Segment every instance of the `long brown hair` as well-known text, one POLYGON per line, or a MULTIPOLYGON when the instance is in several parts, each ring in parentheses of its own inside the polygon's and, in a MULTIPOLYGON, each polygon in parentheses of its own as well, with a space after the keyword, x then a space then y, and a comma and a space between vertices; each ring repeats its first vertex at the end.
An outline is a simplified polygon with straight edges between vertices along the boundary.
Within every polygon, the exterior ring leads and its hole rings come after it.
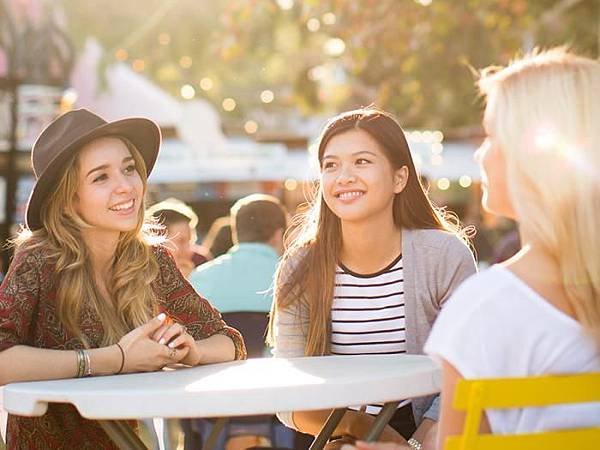
MULTIPOLYGON (((142 196, 136 229, 120 234, 107 288, 110 298, 104 298, 97 289, 87 248, 81 236, 81 229, 89 226, 76 212, 74 206, 78 186, 79 174, 78 152, 65 165, 65 169, 54 190, 45 201, 42 210, 42 228, 31 232, 25 228, 15 240, 17 251, 43 250, 46 256, 55 262, 57 315, 64 326, 88 347, 88 343, 80 327, 80 313, 84 303, 90 304, 100 317, 104 333, 103 345, 113 344, 129 331, 149 320, 156 307, 156 300, 150 284, 158 274, 158 265, 152 253, 151 242, 158 242, 158 229, 144 219, 145 202, 142 196)), ((145 194, 147 186, 147 173, 145 163, 139 152, 131 142, 119 136, 115 136, 126 144, 134 160, 136 169, 142 180, 145 194)))
MULTIPOLYGON (((340 220, 325 203, 321 186, 317 184, 311 206, 293 219, 292 226, 286 235, 286 250, 275 276, 275 297, 272 310, 268 341, 274 344, 274 318, 279 309, 284 309, 299 301, 305 302, 309 312, 309 326, 304 354, 311 356, 328 354, 330 342, 330 318, 334 288, 335 270, 342 244, 340 220)), ((349 131, 359 129, 368 133, 378 144, 395 171, 405 165, 409 170, 408 180, 404 190, 395 196, 393 203, 393 217, 395 225, 401 229, 439 229, 459 233, 458 222, 455 217, 435 207, 428 198, 417 174, 403 130, 391 114, 375 108, 364 108, 343 113, 330 120, 321 134, 318 149, 318 158, 321 165, 324 152, 329 142, 333 137, 349 131)))

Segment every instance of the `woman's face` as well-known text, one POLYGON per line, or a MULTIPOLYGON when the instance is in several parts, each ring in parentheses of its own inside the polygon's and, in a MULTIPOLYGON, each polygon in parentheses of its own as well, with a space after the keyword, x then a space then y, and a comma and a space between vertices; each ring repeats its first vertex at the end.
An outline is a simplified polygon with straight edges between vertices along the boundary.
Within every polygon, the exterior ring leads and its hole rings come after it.
POLYGON ((483 193, 482 202, 484 209, 494 214, 510 218, 514 218, 514 211, 509 197, 508 188, 506 177, 506 163, 504 154, 494 133, 490 126, 491 122, 491 111, 486 111, 484 126, 486 134, 486 138, 475 154, 475 159, 479 163, 481 174, 481 185, 483 193))
POLYGON ((78 155, 79 173, 79 181, 75 208, 80 217, 96 231, 112 231, 116 233, 132 231, 136 228, 139 218, 139 212, 142 202, 144 188, 142 180, 136 168, 133 157, 124 142, 117 138, 111 137, 104 137, 95 140, 85 145, 78 155))
POLYGON ((393 202, 395 195, 404 189, 408 176, 408 170, 406 166, 395 171, 377 142, 366 132, 359 129, 354 129, 335 136, 329 141, 324 151, 321 166, 321 182, 324 200, 333 213, 344 222, 358 222, 371 219, 380 215, 393 217, 393 202))

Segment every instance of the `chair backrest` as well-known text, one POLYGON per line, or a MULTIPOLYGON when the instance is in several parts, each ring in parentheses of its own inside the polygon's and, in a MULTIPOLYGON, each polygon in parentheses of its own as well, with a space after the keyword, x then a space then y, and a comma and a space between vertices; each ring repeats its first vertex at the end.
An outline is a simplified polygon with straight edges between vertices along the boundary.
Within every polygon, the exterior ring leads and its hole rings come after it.
POLYGON ((266 332, 268 324, 268 313, 264 312, 229 312, 221 314, 224 320, 229 326, 238 329, 244 338, 249 359, 250 358, 258 358, 264 356, 266 347, 265 340, 266 332))
POLYGON ((483 410, 487 408, 507 408, 540 407, 569 403, 600 402, 600 373, 542 376, 519 378, 461 380, 457 385, 453 405, 455 409, 467 411, 462 435, 449 437, 445 444, 444 450, 497 450, 502 449, 521 450, 561 450, 570 448, 581 450, 597 450, 600 446, 600 417, 598 427, 560 430, 525 434, 499 435, 478 433, 483 410))

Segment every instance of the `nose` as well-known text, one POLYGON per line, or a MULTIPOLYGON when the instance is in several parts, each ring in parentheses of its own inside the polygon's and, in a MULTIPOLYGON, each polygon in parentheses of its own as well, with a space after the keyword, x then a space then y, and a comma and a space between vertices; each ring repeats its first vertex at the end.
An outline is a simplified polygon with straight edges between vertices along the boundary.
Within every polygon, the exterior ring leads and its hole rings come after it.
POLYGON ((337 182, 341 184, 345 184, 353 182, 356 180, 356 177, 353 170, 352 171, 352 166, 348 165, 341 165, 340 170, 337 178, 337 182))
POLYGON ((123 174, 119 174, 115 180, 115 192, 120 193, 126 193, 131 192, 134 188, 131 177, 128 177, 123 174))

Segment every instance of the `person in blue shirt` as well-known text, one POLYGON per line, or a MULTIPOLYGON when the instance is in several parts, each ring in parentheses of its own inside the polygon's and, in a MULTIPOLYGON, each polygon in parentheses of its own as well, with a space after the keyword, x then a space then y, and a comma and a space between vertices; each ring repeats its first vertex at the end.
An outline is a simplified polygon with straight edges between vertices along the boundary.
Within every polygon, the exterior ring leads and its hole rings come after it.
POLYGON ((278 262, 283 250, 283 236, 287 226, 288 214, 277 198, 263 194, 252 194, 237 201, 231 209, 233 247, 225 254, 196 268, 189 277, 193 287, 206 298, 222 313, 235 312, 270 312, 272 300, 271 285, 278 262))

